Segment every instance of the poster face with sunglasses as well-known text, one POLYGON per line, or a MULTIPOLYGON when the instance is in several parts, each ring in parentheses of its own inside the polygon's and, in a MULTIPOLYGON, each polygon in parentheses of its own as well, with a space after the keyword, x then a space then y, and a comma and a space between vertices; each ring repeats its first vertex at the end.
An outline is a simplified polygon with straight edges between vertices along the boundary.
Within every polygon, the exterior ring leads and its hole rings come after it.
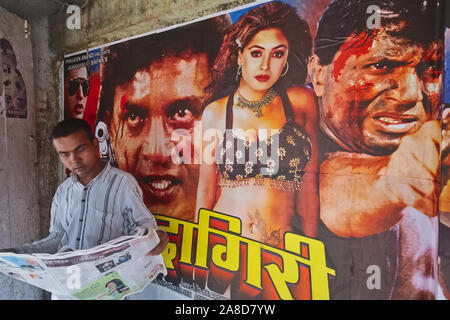
POLYGON ((100 84, 99 71, 100 62, 95 59, 100 50, 90 50, 89 53, 85 52, 68 57, 65 61, 64 68, 64 119, 71 118, 77 118, 86 120, 94 130, 97 110, 97 104, 100 84))

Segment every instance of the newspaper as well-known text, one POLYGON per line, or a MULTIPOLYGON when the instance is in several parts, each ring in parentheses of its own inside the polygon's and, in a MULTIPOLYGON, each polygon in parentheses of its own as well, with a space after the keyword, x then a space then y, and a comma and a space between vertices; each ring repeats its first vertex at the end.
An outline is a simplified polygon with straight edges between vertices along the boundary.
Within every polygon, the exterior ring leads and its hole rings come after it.
POLYGON ((133 236, 124 236, 90 249, 53 254, 24 254, 0 253, 0 272, 6 275, 40 288, 62 297, 86 300, 119 300, 131 294, 140 292, 161 273, 167 276, 167 272, 161 255, 153 256, 146 256, 160 241, 156 231, 151 229, 133 236))

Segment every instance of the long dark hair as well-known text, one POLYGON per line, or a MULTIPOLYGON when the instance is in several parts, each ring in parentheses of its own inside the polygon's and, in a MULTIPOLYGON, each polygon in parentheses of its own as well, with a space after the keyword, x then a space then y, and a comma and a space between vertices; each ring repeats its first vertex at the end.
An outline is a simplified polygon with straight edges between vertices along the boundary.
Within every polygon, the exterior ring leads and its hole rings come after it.
POLYGON ((233 24, 224 38, 221 47, 212 67, 212 79, 210 84, 206 89, 210 96, 206 104, 218 99, 229 94, 237 88, 238 84, 236 81, 237 61, 239 53, 251 40, 259 31, 270 28, 277 28, 282 31, 289 43, 289 54, 288 58, 289 70, 285 77, 280 77, 276 84, 278 86, 288 87, 295 84, 303 84, 307 75, 307 62, 312 50, 312 40, 307 22, 298 16, 294 8, 282 2, 274 1, 259 6, 250 10, 240 18, 237 22, 233 24))

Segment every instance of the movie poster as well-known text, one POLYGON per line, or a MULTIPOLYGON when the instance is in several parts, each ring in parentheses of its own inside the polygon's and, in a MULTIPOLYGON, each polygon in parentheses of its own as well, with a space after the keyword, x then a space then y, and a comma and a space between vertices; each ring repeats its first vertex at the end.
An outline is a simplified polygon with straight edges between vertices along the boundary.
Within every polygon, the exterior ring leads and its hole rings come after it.
POLYGON ((93 49, 65 59, 64 64, 64 73, 63 77, 64 83, 64 118, 77 118, 86 120, 94 131, 97 114, 100 85, 100 69, 101 63, 105 62, 104 52, 100 49, 93 49))
POLYGON ((443 287, 443 294, 446 299, 450 299, 450 212, 450 153, 449 155, 450 147, 450 88, 450 29, 446 27, 445 36, 445 51, 444 74, 443 97, 442 128, 441 161, 441 180, 442 188, 439 206, 440 221, 439 228, 439 248, 440 264, 439 275, 440 281, 443 287))
POLYGON ((28 22, 14 15, 10 14, 4 10, 0 12, 0 109, 0 114, 4 114, 9 118, 27 119, 27 113, 28 105, 32 99, 33 73, 31 40, 29 36, 28 22))
POLYGON ((259 2, 180 25, 65 56, 64 91, 65 117, 80 117, 89 122, 99 142, 101 156, 134 176, 142 189, 145 203, 169 237, 169 244, 163 255, 169 275, 150 284, 141 299, 299 299, 444 299, 447 293, 438 259, 441 133, 444 39, 441 1, 388 1, 330 0, 312 1, 293 0, 259 2))

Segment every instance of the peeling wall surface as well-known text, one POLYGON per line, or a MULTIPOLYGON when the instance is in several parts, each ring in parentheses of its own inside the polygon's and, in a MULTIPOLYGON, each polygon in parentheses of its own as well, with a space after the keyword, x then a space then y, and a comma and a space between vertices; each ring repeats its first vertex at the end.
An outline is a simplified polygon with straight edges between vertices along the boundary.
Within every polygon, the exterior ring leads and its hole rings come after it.
MULTIPOLYGON (((39 211, 37 189, 37 173, 35 167, 37 162, 35 141, 36 131, 33 89, 33 63, 31 55, 31 43, 29 38, 24 36, 23 28, 24 20, 0 7, 0 37, 3 49, 8 46, 7 53, 1 56, 2 66, 1 75, 2 100, 0 106, 0 182, 0 242, 3 247, 12 247, 39 238, 39 211), (18 82, 18 88, 27 88, 23 93, 23 103, 19 104, 17 99, 19 91, 15 89, 18 82), (23 82, 16 79, 19 71, 23 82), (20 116, 13 116, 17 106, 17 112, 20 116)), ((23 283, 0 276, 0 299, 38 299, 42 297, 42 291, 23 283)))

